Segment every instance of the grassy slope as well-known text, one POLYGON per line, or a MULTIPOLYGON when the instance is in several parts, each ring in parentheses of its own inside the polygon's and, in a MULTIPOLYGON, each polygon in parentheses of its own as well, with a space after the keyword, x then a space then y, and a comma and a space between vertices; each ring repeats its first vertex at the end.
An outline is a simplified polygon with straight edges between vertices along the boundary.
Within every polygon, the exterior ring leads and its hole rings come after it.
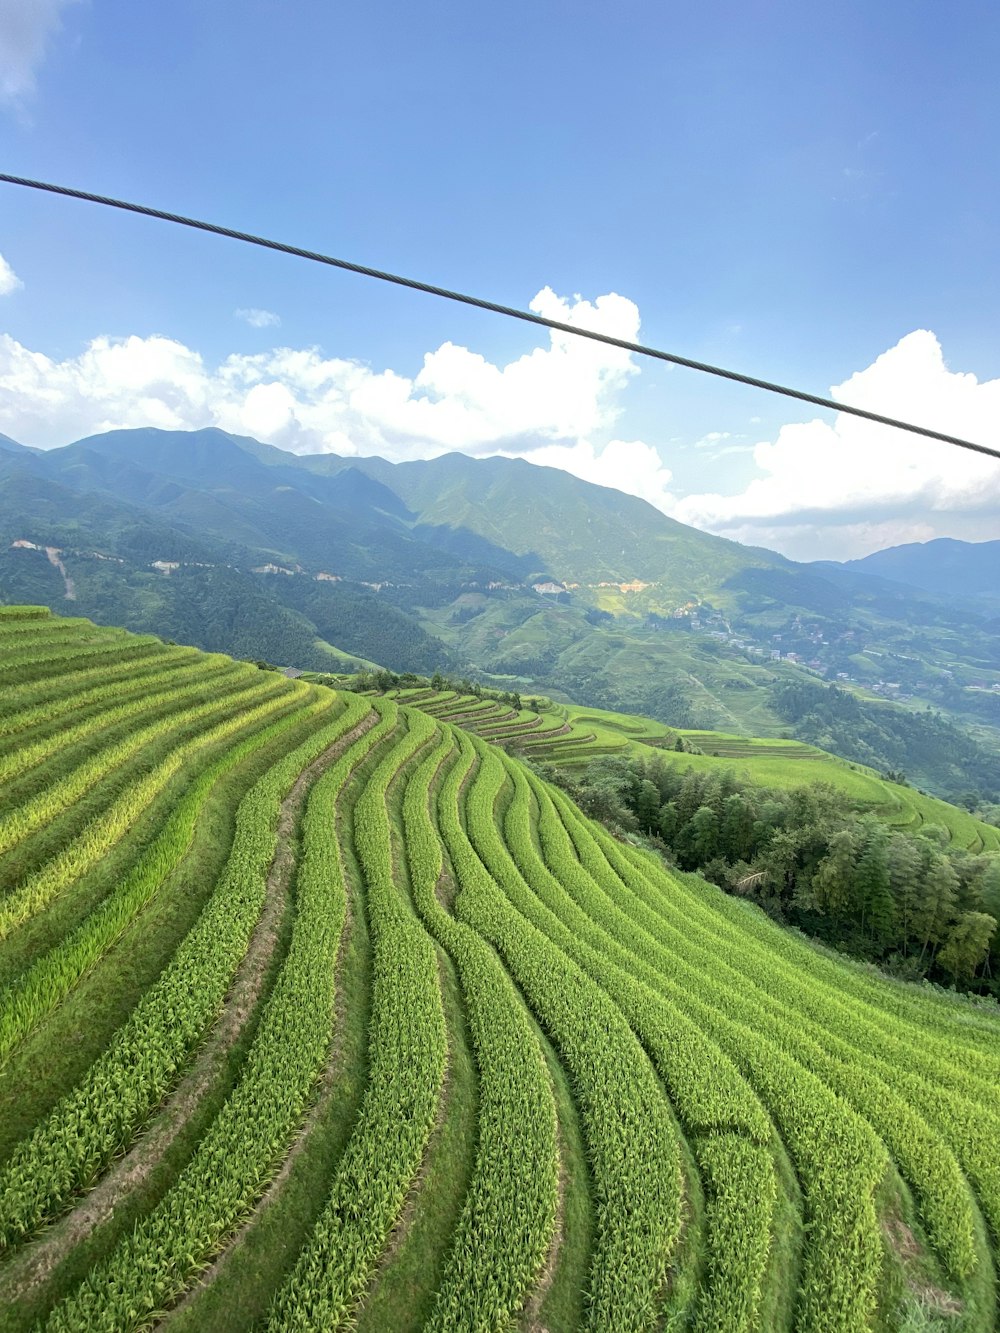
MULTIPOLYGON (((1000 1211, 994 1183, 998 1131, 989 1098, 1000 1064, 996 1021, 984 1013, 874 978, 815 951, 747 907, 609 838, 511 759, 476 741, 477 765, 457 815, 497 877, 455 865, 461 891, 442 905, 498 951, 547 1038, 544 1048, 558 1116, 561 1165, 559 1224, 542 1284, 552 1278, 539 1313, 530 1306, 521 1325, 570 1332, 586 1321, 591 1289, 625 1278, 623 1315, 592 1326, 651 1330, 676 1316, 679 1325, 765 1333, 779 1328, 912 1330, 921 1310, 947 1314, 954 1333, 987 1333, 995 1327, 994 1251, 1000 1211), (595 1073, 572 1033, 595 1034, 598 1014, 627 1036, 628 1069, 642 1077, 678 1145, 685 1229, 656 1302, 661 1256, 625 1245, 621 1263, 602 1262, 614 1237, 640 1239, 648 1172, 635 1145, 644 1141, 628 1098, 599 1104, 612 1063, 595 1073), (816 1172, 882 1111, 868 1095, 881 1078, 902 1109, 918 1107, 935 1153, 963 1155, 954 1207, 933 1244, 926 1226, 926 1199, 945 1184, 897 1144, 855 1191, 854 1165, 844 1158, 819 1188, 816 1172), (937 1256, 966 1217, 975 1253, 947 1270, 937 1256), (765 1227, 757 1271, 732 1260, 755 1218, 765 1227), (740 1321, 706 1322, 718 1293, 729 1293, 740 1321), (751 1178, 777 1190, 774 1214, 746 1184, 751 1178), (995 1229, 992 1248, 968 1182, 995 1229), (502 765, 494 802, 487 767, 502 765), (630 1114, 638 1138, 617 1138, 630 1114), (608 1186, 629 1185, 608 1207, 608 1186), (948 1109, 962 1102, 961 1133, 948 1109), (745 1179, 741 1162, 761 1171, 745 1179)), ((386 792, 383 849, 392 872, 383 887, 419 938, 409 904, 414 880, 400 864, 402 795, 431 743, 454 759, 461 739, 444 718, 465 719, 483 733, 507 727, 560 733, 533 743, 566 760, 645 746, 678 761, 831 773, 865 791, 872 776, 800 745, 758 743, 721 733, 697 738, 721 753, 691 756, 668 750, 676 732, 640 717, 546 703, 540 713, 448 693, 408 690, 413 707, 377 702, 392 728, 378 748, 367 748, 328 816, 339 837, 351 922, 338 966, 337 1032, 323 1053, 318 1099, 280 1142, 266 1211, 250 1200, 251 1226, 218 1238, 226 1257, 210 1269, 197 1257, 182 1280, 200 1293, 166 1324, 214 1333, 242 1333, 266 1316, 270 1294, 288 1273, 318 1214, 349 1134, 365 1131, 357 1107, 380 1046, 364 1044, 378 990, 369 986, 367 935, 385 928, 373 913, 373 880, 355 816, 392 746, 403 755, 386 792), (422 749, 403 749, 406 733, 429 737, 422 749)), ((487 1068, 470 1048, 462 994, 442 957, 439 967, 453 1071, 426 1154, 394 1214, 362 1292, 361 1328, 400 1328, 427 1306, 450 1249, 473 1152, 493 1144, 471 1124, 483 1107, 474 1087, 487 1068)), ((22 1329, 71 1292, 91 1263, 113 1263, 130 1231, 155 1214, 232 1088, 237 1087, 292 952, 288 938, 305 911, 297 869, 307 827, 291 821, 283 844, 293 891, 276 894, 279 938, 268 971, 228 1055, 167 1155, 103 1225, 42 1274, 29 1302, 1 1301, 0 1329, 22 1329)), ((99 1047, 129 1001, 121 986, 122 949, 114 948, 66 1002, 60 1016, 84 1025, 99 1047)), ((64 1235, 62 1224, 0 1260, 0 1294, 11 1291, 19 1260, 64 1235)), ((180 935, 198 906, 190 901, 179 916, 166 893, 153 906, 166 923, 155 944, 167 951, 170 922, 180 935)), ((224 858, 234 834, 224 827, 197 855, 224 858)), ((95 1300, 114 1299, 117 1286, 98 1272, 95 1300)), ((524 1126, 516 1119, 502 1127, 515 1154, 524 1126)), ((441 817, 430 805, 425 828, 436 847, 441 817)), ((134 936, 150 938, 148 910, 133 923, 134 936)), ((448 1330, 476 1326, 468 1305, 448 1330)), ((485 1176, 484 1207, 503 1189, 485 1176)), ((169 1101, 152 1109, 154 1128, 170 1110, 169 1101)), ((282 683, 290 697, 322 694, 282 683)), ((89 1194, 78 1210, 81 1223, 97 1197, 89 1194)), ((131 1154, 111 1168, 130 1177, 131 1154)), ((448 843, 449 857, 462 847, 458 831, 448 843)), ((122 1263, 123 1290, 136 1276, 122 1263)), ((890 1142, 891 1115, 879 1132, 890 1142)), ((24 1094, 36 1076, 24 1070, 24 1094)), ((149 1135, 132 1152, 149 1151, 149 1135)))

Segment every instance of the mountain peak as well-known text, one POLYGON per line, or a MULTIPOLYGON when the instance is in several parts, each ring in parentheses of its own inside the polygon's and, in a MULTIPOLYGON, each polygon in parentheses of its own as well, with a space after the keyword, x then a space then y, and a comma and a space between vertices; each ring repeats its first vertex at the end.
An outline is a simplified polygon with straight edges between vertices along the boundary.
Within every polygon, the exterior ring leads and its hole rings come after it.
POLYGON ((951 538, 938 538, 922 543, 910 543, 878 551, 860 559, 844 562, 843 567, 865 574, 872 574, 940 595, 970 598, 984 597, 996 600, 1000 595, 1000 541, 968 542, 951 538))

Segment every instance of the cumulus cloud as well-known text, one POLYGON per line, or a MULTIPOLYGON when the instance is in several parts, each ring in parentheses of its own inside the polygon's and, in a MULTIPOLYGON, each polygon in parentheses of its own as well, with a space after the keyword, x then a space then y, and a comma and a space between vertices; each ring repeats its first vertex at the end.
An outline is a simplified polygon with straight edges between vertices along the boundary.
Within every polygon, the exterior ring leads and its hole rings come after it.
POLYGON ((75 0, 4 0, 0 5, 0 99, 9 102, 17 102, 34 91, 36 73, 45 56, 48 45, 61 26, 62 12, 75 0))
MULTIPOLYGON (((651 444, 615 437, 623 390, 637 370, 629 353, 552 330, 546 343, 507 363, 497 365, 471 350, 448 341, 427 354, 414 377, 323 354, 317 349, 278 348, 250 355, 234 355, 212 367, 196 351, 166 337, 95 338, 79 356, 58 361, 28 349, 9 336, 0 336, 0 430, 28 443, 51 446, 107 429, 140 426, 187 430, 212 425, 299 452, 334 452, 344 455, 381 455, 394 460, 431 457, 454 449, 478 456, 522 457, 642 496, 663 508, 674 502, 668 490, 670 473, 651 444)), ((593 328, 634 341, 640 329, 636 304, 613 293, 591 300, 561 298, 545 287, 530 304, 534 311, 570 324, 593 328)))
POLYGON ((2 254, 0 254, 0 296, 7 295, 23 287, 23 284, 2 254))
MULTIPOLYGON (((377 454, 394 461, 432 457, 455 449, 474 456, 522 457, 641 497, 684 522, 800 558, 845 558, 887 545, 947 535, 983 540, 1000 532, 1000 467, 996 461, 845 416, 787 424, 774 439, 752 444, 722 430, 704 434, 689 452, 713 479, 724 477, 724 458, 742 453, 738 476, 757 471, 746 485, 676 498, 670 472, 654 443, 627 437, 621 419, 626 388, 638 369, 629 353, 551 330, 543 344, 506 363, 494 363, 473 350, 447 341, 427 354, 411 376, 305 348, 278 347, 209 364, 197 351, 167 337, 95 338, 79 355, 58 361, 0 334, 0 431, 26 443, 50 447, 107 429, 142 426, 189 430, 213 425, 300 453, 377 454)), ((830 393, 836 398, 983 442, 993 442, 1000 413, 1000 382, 949 370, 934 334, 917 330, 830 393)), ((562 298, 546 287, 530 305, 549 317, 637 341, 640 315, 634 303, 620 295, 562 298)), ((664 447, 684 447, 673 435, 664 447)))
POLYGON ((248 308, 239 308, 234 311, 235 317, 242 320, 253 328, 260 329, 281 326, 281 317, 274 312, 254 307, 248 308))
POLYGON ((559 468, 595 484, 616 489, 644 499, 665 511, 670 510, 676 502, 668 488, 672 475, 653 446, 644 442, 612 439, 599 449, 585 441, 572 445, 549 445, 534 450, 527 454, 512 454, 502 451, 504 456, 527 457, 532 463, 559 468))
MULTIPOLYGON (((815 556, 858 555, 896 541, 922 540, 947 532, 976 539, 995 535, 1000 513, 1000 464, 989 458, 841 414, 830 423, 819 419, 782 426, 775 440, 756 444, 752 457, 760 473, 737 494, 707 493, 688 495, 672 511, 679 519, 741 540, 774 546, 790 554, 815 556)), ((1000 411, 1000 378, 981 382, 974 375, 949 370, 935 334, 922 329, 909 334, 865 369, 830 391, 835 399, 983 443, 995 443, 1000 411)))

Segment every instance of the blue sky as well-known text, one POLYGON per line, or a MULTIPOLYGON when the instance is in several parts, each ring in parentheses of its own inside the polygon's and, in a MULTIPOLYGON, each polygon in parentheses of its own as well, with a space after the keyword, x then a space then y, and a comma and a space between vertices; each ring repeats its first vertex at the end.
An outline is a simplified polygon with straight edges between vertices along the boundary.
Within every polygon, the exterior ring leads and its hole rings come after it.
MULTIPOLYGON (((995 443, 1000 412, 1000 84, 1000 14, 994 4, 905 0, 820 6, 745 1, 694 6, 549 0, 504 5, 175 1, 170 7, 92 0, 8 0, 0 14, 0 136, 3 170, 149 202, 526 306, 544 289, 543 309, 602 324, 685 354, 823 393, 854 378, 844 397, 995 443)), ((107 425, 219 423, 297 449, 332 448, 413 458, 450 448, 524 454, 639 493, 685 520, 801 555, 850 555, 898 540, 948 534, 983 539, 1000 533, 1000 466, 859 426, 681 371, 573 350, 499 318, 105 210, 0 187, 0 335, 0 429, 27 443, 58 444, 107 425)))

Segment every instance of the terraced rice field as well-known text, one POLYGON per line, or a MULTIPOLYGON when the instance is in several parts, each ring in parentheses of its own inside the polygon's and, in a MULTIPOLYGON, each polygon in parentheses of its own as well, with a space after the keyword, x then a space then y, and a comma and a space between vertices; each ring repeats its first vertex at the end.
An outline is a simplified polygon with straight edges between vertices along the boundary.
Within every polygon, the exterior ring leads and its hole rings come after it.
POLYGON ((0 610, 0 920, 0 1328, 88 1333, 93 1330, 597 1330, 808 1331, 994 1329, 1000 1215, 1000 1021, 972 1005, 885 982, 814 952, 754 911, 613 838, 499 747, 419 708, 312 687, 242 664, 47 616, 0 610))
POLYGON ((887 781, 876 772, 797 741, 739 737, 718 732, 677 731, 650 719, 600 710, 548 704, 542 713, 524 709, 518 713, 497 702, 425 690, 397 691, 399 702, 408 702, 442 720, 450 720, 488 740, 536 760, 567 766, 584 765, 604 755, 651 747, 682 768, 733 769, 759 785, 786 788, 824 781, 846 794, 859 808, 874 811, 890 827, 915 829, 928 823, 944 827, 950 841, 975 853, 1000 851, 1000 829, 976 819, 967 811, 909 787, 887 781), (679 734, 700 753, 676 753, 672 746, 679 734))

